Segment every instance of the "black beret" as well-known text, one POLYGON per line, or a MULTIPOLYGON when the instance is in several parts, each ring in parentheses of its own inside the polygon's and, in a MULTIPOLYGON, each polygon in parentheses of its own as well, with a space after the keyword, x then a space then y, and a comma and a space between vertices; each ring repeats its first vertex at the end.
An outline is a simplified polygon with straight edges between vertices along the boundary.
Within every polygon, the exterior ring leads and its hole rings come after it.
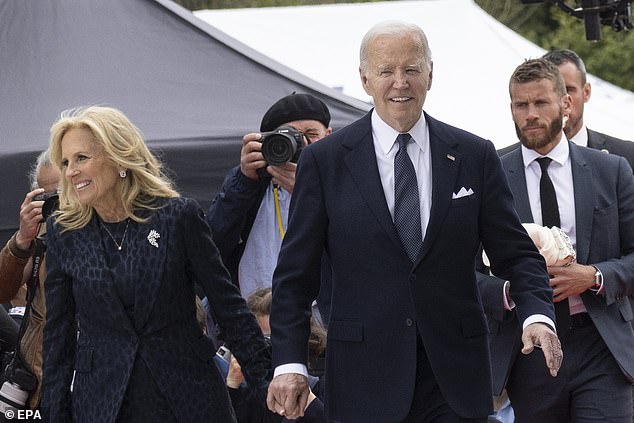
POLYGON ((328 108, 325 103, 313 95, 307 94, 294 94, 283 97, 270 107, 263 117, 260 128, 261 133, 271 131, 286 123, 298 120, 315 120, 323 123, 325 127, 329 127, 330 119, 330 114, 328 108))

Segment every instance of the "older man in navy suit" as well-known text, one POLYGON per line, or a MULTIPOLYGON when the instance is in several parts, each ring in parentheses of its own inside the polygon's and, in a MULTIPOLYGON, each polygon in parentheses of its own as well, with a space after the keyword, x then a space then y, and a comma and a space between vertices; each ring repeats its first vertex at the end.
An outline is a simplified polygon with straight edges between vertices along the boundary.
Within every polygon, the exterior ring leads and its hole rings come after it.
POLYGON ((291 418, 301 414, 308 395, 305 363, 308 345, 310 306, 320 289, 320 267, 322 252, 328 254, 332 270, 332 302, 327 351, 325 405, 329 422, 485 422, 492 411, 490 366, 486 323, 475 279, 474 262, 481 241, 487 247, 496 271, 519 280, 511 287, 523 326, 524 351, 528 353, 541 344, 550 373, 556 376, 561 358, 560 344, 552 328, 554 313, 545 265, 520 223, 494 147, 490 142, 436 120, 421 111, 432 80, 431 54, 424 34, 418 26, 399 22, 386 22, 371 28, 361 44, 360 78, 367 93, 374 98, 375 109, 356 122, 330 136, 328 142, 311 145, 301 154, 288 229, 273 280, 272 336, 275 373, 268 395, 268 407, 291 418))
MULTIPOLYGON (((630 167, 624 158, 579 146, 566 140, 562 128, 563 117, 570 111, 570 99, 557 66, 544 59, 528 60, 516 69, 510 81, 511 109, 522 147, 502 157, 502 162, 514 195, 516 208, 522 221, 560 227, 569 237, 576 250, 577 262, 565 267, 549 266, 557 315, 557 329, 565 356, 559 376, 553 379, 543 372, 536 357, 518 355, 517 323, 511 312, 491 314, 491 343, 495 390, 499 392, 505 383, 518 421, 531 422, 587 422, 596 421, 632 423, 632 400, 630 384, 634 381, 634 333, 632 329, 633 311, 627 296, 634 293, 634 178, 630 167)), ((506 278, 491 277, 481 277, 483 299, 490 309, 503 309, 500 297, 506 278)))

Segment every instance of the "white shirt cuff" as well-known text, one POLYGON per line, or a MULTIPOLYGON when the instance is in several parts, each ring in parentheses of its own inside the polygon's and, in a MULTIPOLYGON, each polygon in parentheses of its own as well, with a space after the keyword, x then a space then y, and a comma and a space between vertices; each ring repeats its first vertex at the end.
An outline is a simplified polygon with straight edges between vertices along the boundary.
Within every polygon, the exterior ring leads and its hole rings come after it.
POLYGON ((287 363, 289 364, 284 364, 276 367, 274 371, 274 377, 283 374, 294 373, 302 375, 308 378, 308 373, 306 365, 298 363, 287 363))
POLYGON ((529 325, 533 323, 545 323, 556 331, 556 327, 554 322, 553 321, 553 320, 546 316, 541 314, 535 314, 530 316, 524 321, 523 326, 523 330, 529 325))
POLYGON ((506 280, 504 284, 503 289, 503 302, 505 310, 510 311, 514 309, 516 305, 510 296, 509 291, 510 293, 510 281, 506 280))

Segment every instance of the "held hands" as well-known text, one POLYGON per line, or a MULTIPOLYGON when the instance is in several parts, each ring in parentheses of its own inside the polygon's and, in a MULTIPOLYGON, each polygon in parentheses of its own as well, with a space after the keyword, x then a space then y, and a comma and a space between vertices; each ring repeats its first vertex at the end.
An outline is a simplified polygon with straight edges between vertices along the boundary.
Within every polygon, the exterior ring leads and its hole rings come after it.
POLYGON ((532 323, 525 328, 522 334, 522 341, 523 345, 522 354, 529 354, 533 351, 535 347, 541 348, 545 356, 546 364, 550 372, 551 376, 556 377, 563 359, 563 354, 560 342, 555 332, 546 325, 542 323, 532 323))
POLYGON ((573 262, 569 266, 561 267, 548 266, 548 273, 551 275, 550 284, 553 289, 553 298, 554 302, 559 302, 564 300, 573 295, 579 295, 589 289, 594 285, 594 275, 596 271, 594 267, 573 262))
POLYGON ((243 137, 243 146, 241 150, 240 163, 240 168, 242 173, 249 178, 256 181, 259 177, 257 171, 261 168, 266 168, 266 170, 273 178, 273 183, 278 184, 291 193, 294 187, 295 179, 296 164, 288 162, 280 166, 268 166, 261 152, 261 134, 257 133, 249 133, 243 137))
POLYGON ((37 235, 40 223, 43 218, 42 211, 42 207, 45 201, 33 201, 33 199, 36 195, 44 193, 45 189, 38 188, 26 194, 25 198, 20 208, 20 221, 19 230, 16 236, 16 243, 18 247, 23 250, 27 250, 29 248, 32 241, 37 235))
POLYGON ((310 392, 308 380, 305 376, 295 373, 279 374, 274 378, 269 386, 267 398, 267 405, 270 410, 289 419, 295 419, 304 415, 304 411, 308 403, 310 392))

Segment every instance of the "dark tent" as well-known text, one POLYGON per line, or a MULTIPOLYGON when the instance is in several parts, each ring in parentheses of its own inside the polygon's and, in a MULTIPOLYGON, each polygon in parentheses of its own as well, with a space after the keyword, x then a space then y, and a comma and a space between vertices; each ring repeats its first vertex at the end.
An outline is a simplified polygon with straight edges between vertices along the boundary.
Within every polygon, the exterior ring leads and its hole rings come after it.
MULTIPOLYGON (((168 0, 0 0, 0 181, 0 242, 4 243, 18 227, 19 207, 28 189, 27 171, 38 153, 47 147, 50 126, 64 109, 90 104, 109 105, 121 109, 143 132, 149 144, 170 170, 181 193, 196 199, 206 208, 228 169, 238 163, 242 134, 258 129, 262 115, 274 101, 294 91, 312 93, 327 103, 333 116, 332 125, 335 130, 349 123, 370 109, 367 104, 343 95, 277 63, 201 21, 187 10, 168 0)), ((299 60, 314 60, 306 52, 288 51, 299 60)))

